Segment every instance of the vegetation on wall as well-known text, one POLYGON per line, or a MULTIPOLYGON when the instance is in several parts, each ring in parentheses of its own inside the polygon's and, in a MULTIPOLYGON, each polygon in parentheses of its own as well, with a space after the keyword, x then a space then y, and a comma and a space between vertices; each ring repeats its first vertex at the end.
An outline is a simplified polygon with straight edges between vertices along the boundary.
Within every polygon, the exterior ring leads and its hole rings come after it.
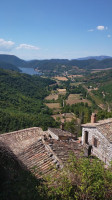
POLYGON ((97 159, 95 158, 83 158, 77 159, 75 156, 71 155, 71 157, 67 165, 62 171, 58 177, 56 176, 52 176, 52 175, 47 177, 47 186, 46 188, 49 199, 54 200, 59 200, 57 199, 64 200, 92 200, 111 200, 112 198, 112 170, 111 165, 108 170, 105 169, 103 163, 97 159))

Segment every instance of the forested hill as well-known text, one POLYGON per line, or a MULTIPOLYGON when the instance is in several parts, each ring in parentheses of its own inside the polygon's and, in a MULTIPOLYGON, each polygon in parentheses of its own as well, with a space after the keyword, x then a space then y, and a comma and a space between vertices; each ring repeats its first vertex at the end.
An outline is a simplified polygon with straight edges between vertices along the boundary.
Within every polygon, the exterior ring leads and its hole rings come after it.
POLYGON ((17 67, 20 67, 22 66, 27 62, 21 59, 16 56, 12 55, 0 54, 0 62, 4 62, 9 63, 17 67))
POLYGON ((21 72, 21 70, 16 66, 10 63, 4 62, 5 61, 0 61, 0 68, 5 69, 11 70, 14 71, 21 72))
POLYGON ((67 60, 69 59, 58 59, 40 60, 36 60, 26 61, 19 58, 13 55, 10 55, 0 54, 0 62, 3 62, 11 64, 17 67, 30 67, 39 69, 41 71, 45 72, 47 69, 47 71, 51 70, 51 73, 53 70, 57 72, 59 70, 60 72, 67 71, 72 69, 72 67, 77 67, 81 69, 89 70, 94 69, 99 69, 112 68, 112 58, 107 57, 103 56, 102 58, 100 55, 99 59, 94 57, 79 59, 67 60))
POLYGON ((55 121, 49 116, 52 114, 50 110, 43 104, 43 98, 49 93, 48 90, 48 86, 53 83, 55 82, 49 79, 44 79, 40 77, 27 75, 11 71, 8 71, 0 69, 0 121, 0 132, 7 132, 15 130, 22 129, 27 127, 40 126, 45 129, 49 126, 56 126, 55 121))
POLYGON ((31 67, 38 68, 40 70, 52 70, 57 68, 58 67, 62 67, 60 66, 67 68, 65 69, 69 69, 73 67, 74 66, 78 67, 82 69, 99 69, 112 68, 112 58, 107 58, 109 59, 99 60, 93 59, 83 60, 79 60, 73 59, 75 60, 59 59, 43 60, 35 60, 28 62, 23 66, 26 67, 31 67))
POLYGON ((5 69, 7 69, 20 72, 21 70, 18 68, 24 65, 26 62, 27 64, 27 62, 13 55, 0 54, 0 68, 5 69))

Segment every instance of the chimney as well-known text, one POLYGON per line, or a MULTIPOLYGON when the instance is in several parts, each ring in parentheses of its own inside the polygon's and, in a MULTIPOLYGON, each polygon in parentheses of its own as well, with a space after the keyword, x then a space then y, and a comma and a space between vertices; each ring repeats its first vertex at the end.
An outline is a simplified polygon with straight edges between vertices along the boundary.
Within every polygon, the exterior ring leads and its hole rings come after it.
POLYGON ((94 113, 92 113, 91 118, 91 123, 96 123, 96 114, 94 113))
POLYGON ((64 123, 62 122, 60 127, 62 131, 63 129, 64 131, 64 123))

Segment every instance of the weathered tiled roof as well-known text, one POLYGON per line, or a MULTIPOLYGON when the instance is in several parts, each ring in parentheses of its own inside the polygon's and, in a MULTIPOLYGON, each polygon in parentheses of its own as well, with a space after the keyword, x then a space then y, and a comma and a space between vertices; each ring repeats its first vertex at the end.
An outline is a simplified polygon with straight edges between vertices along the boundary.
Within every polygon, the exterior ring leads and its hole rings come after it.
MULTIPOLYGON (((40 177, 49 173, 54 173, 54 168, 59 168, 63 167, 63 164, 68 157, 69 156, 69 152, 73 152, 77 155, 79 155, 80 149, 80 144, 74 141, 72 143, 72 140, 67 142, 62 141, 50 140, 49 141, 48 132, 42 131, 42 129, 37 127, 33 127, 35 128, 31 128, 4 134, 0 135, 0 142, 5 144, 6 146, 10 148, 10 149, 20 162, 24 164, 27 168, 29 170, 33 172, 35 176, 40 177)), ((55 130, 58 132, 58 129, 52 129, 55 130)), ((62 131, 61 132, 65 134, 65 133, 66 132, 62 131)), ((70 136, 72 135, 69 132, 70 136)), ((59 128, 59 132, 60 134, 60 130, 59 128)))
POLYGON ((97 130, 103 134, 109 141, 110 142, 112 143, 112 118, 108 118, 110 119, 101 120, 96 123, 92 123, 82 124, 82 127, 88 127, 93 128, 91 127, 96 128, 97 128, 97 130))
POLYGON ((51 174, 54 169, 55 165, 53 164, 59 164, 58 159, 57 161, 56 156, 53 155, 52 152, 47 149, 46 148, 46 147, 42 140, 41 139, 39 140, 38 141, 34 143, 30 146, 25 149, 24 150, 23 152, 17 155, 20 161, 21 160, 27 167, 27 168, 35 174, 35 176, 40 177, 41 175, 45 175, 50 172, 51 174))
POLYGON ((112 143, 112 122, 107 123, 98 125, 97 126, 98 131, 102 133, 109 141, 110 142, 112 143))
POLYGON ((31 128, 13 132, 7 133, 0 135, 0 142, 2 142, 7 145, 18 159, 19 160, 31 171, 35 174, 35 176, 39 177, 50 172, 50 173, 54 171, 54 167, 59 166, 61 164, 58 159, 47 146, 44 142, 44 134, 46 134, 41 128, 35 127, 36 128, 31 128))
POLYGON ((73 154, 77 157, 81 157, 80 156, 82 149, 82 145, 78 143, 76 142, 78 141, 73 141, 75 140, 68 142, 70 141, 61 141, 61 140, 59 141, 51 139, 47 140, 46 142, 50 147, 58 158, 61 160, 62 160, 63 163, 67 162, 71 153, 75 153, 73 154))
POLYGON ((110 118, 103 120, 99 120, 98 122, 94 123, 89 123, 83 124, 80 126, 85 127, 97 127, 95 126, 100 125, 108 123, 112 123, 112 118, 110 118))

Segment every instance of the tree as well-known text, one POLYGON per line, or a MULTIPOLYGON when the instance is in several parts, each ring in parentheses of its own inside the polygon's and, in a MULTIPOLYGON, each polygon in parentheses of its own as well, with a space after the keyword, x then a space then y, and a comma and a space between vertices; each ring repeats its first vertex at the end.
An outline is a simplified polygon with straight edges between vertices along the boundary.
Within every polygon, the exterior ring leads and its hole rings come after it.
POLYGON ((59 175, 60 176, 50 176, 46 178, 47 182, 47 188, 49 199, 52 199, 59 200, 57 199, 64 200, 112 200, 112 168, 106 169, 104 168, 104 164, 99 160, 95 158, 84 158, 84 157, 77 159, 74 155, 70 155, 70 158, 68 163, 62 170, 59 175))

